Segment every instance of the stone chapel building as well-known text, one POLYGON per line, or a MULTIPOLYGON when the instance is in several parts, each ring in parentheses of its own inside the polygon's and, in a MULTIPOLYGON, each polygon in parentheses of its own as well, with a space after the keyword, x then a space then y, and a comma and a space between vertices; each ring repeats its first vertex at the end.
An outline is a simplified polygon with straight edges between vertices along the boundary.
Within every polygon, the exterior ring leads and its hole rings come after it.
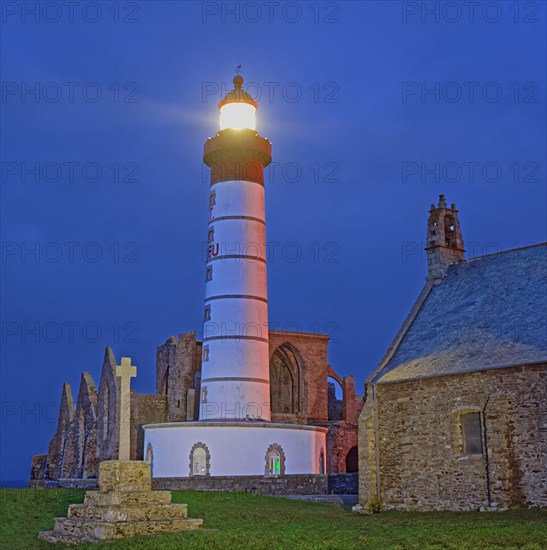
MULTIPOLYGON (((339 482, 350 484, 344 490, 356 492, 356 474, 358 466, 357 438, 358 420, 364 399, 355 393, 355 384, 353 376, 340 377, 328 363, 328 335, 302 332, 269 331, 272 421, 322 426, 328 428, 325 462, 326 474, 353 474, 348 480, 339 482), (336 397, 335 384, 340 384, 342 391, 342 400, 336 397)), ((120 416, 123 422, 123 413, 120 409, 120 394, 119 379, 115 375, 117 361, 111 349, 106 348, 98 390, 88 372, 82 374, 76 404, 69 383, 63 383, 57 428, 50 442, 47 454, 39 454, 32 457, 30 486, 94 487, 97 483, 99 461, 117 458, 120 416)), ((148 424, 191 421, 198 418, 202 353, 202 344, 193 332, 170 338, 156 349, 156 392, 152 394, 138 394, 132 390, 130 403, 131 441, 131 459, 154 459, 144 451, 144 434, 142 426, 148 424)), ((307 490, 320 491, 326 490, 327 484, 323 484, 307 486, 307 490)), ((189 463, 189 457, 185 456, 179 458, 183 464, 189 463)))
POLYGON ((364 407, 359 419, 359 483, 360 503, 364 511, 379 507, 406 510, 464 510, 522 506, 546 507, 547 500, 547 243, 515 249, 465 260, 463 241, 455 204, 448 207, 442 194, 437 206, 431 206, 427 230, 427 252, 428 274, 424 288, 385 355, 366 382, 364 407))

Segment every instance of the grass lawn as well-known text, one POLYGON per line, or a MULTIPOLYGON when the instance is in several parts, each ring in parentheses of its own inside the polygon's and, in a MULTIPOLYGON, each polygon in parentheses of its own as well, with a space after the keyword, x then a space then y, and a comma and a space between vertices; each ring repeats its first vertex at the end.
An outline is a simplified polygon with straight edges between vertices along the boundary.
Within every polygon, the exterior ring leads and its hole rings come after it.
MULTIPOLYGON (((276 548, 290 549, 417 548, 459 549, 464 548, 514 548, 537 549, 547 548, 547 513, 536 510, 518 510, 486 513, 470 512, 458 513, 444 512, 420 513, 386 512, 370 516, 358 515, 342 507, 247 494, 200 493, 173 491, 173 502, 184 502, 189 504, 189 516, 204 518, 204 531, 177 535, 164 535, 157 537, 137 537, 107 544, 82 545, 77 548, 140 549, 264 549, 276 548)), ((66 516, 68 504, 83 502, 84 490, 0 489, 0 547, 12 550, 57 548, 36 538, 39 531, 52 529, 54 516, 66 516)))

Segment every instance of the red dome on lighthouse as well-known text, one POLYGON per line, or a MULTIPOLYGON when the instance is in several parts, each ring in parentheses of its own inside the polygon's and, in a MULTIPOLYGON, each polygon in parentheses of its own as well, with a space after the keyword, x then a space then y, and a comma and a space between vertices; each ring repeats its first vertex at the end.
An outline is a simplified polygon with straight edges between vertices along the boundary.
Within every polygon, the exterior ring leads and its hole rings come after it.
POLYGON ((234 89, 227 93, 225 97, 219 102, 218 107, 219 109, 225 105, 231 103, 245 103, 251 105, 256 109, 258 108, 258 104, 249 93, 245 91, 242 87, 244 80, 243 76, 237 74, 233 79, 234 89))

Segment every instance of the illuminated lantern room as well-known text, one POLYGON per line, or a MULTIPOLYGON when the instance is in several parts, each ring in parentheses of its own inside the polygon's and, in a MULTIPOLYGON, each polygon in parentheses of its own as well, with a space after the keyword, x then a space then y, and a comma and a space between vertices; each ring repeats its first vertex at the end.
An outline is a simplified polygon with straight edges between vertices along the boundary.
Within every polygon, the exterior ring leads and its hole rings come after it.
POLYGON ((220 130, 231 129, 238 130, 245 129, 256 130, 256 110, 258 106, 256 102, 251 95, 242 89, 244 79, 240 74, 233 78, 234 89, 228 93, 218 105, 220 112, 220 130))

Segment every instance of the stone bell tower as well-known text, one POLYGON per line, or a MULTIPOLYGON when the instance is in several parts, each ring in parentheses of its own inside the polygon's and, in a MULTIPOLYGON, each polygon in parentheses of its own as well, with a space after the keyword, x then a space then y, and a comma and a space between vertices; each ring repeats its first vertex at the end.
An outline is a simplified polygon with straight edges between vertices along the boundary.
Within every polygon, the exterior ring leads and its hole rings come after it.
POLYGON ((445 196, 441 193, 437 207, 432 203, 429 213, 426 241, 426 246, 428 266, 428 271, 427 280, 441 280, 448 265, 459 262, 464 261, 464 245, 458 217, 458 210, 453 202, 449 208, 446 203, 445 196))

